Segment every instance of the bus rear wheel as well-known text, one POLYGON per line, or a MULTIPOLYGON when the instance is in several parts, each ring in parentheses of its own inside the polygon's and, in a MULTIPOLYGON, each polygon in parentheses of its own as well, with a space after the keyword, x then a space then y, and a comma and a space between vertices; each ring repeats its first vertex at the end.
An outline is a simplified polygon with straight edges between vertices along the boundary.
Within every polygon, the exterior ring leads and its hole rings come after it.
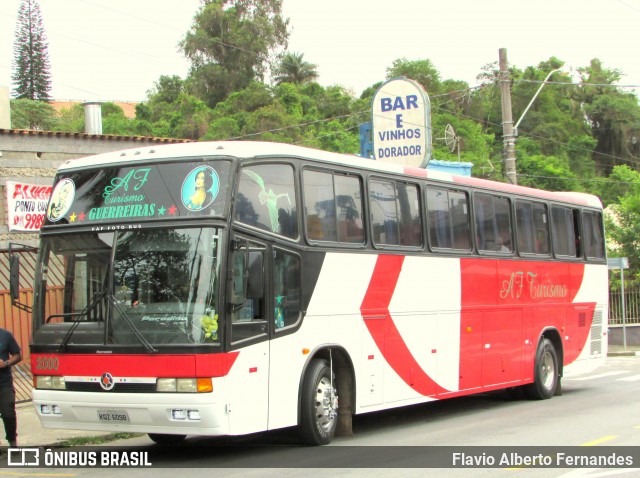
POLYGON ((338 397, 331 369, 327 361, 316 359, 311 362, 304 378, 301 397, 301 409, 299 430, 303 443, 310 445, 324 445, 331 442, 335 434, 338 418, 338 397))
POLYGON ((184 441, 187 435, 160 434, 150 433, 148 435, 151 440, 160 445, 175 445, 180 443, 184 441))
POLYGON ((534 382, 525 387, 526 395, 531 399, 539 400, 551 398, 555 393, 559 382, 557 353, 553 344, 549 339, 543 338, 540 342, 537 349, 534 371, 534 382))

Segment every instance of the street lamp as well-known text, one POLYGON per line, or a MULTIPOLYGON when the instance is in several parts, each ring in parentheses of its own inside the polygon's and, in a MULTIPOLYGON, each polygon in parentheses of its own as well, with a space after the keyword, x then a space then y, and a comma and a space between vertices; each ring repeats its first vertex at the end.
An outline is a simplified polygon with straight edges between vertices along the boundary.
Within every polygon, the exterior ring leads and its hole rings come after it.
POLYGON ((557 72, 562 71, 561 67, 560 69, 555 69, 548 73, 548 74, 544 80, 525 109, 520 118, 517 122, 514 127, 514 136, 518 136, 518 127, 520 123, 526 114, 536 98, 552 74, 557 72))

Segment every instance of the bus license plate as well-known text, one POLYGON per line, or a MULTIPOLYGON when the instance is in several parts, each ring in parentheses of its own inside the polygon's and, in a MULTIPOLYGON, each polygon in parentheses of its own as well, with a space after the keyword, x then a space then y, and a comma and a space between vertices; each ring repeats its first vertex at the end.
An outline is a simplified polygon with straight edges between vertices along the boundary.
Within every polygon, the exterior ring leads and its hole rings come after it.
POLYGON ((112 409, 107 410, 98 410, 98 415, 99 421, 104 422, 111 422, 124 423, 129 422, 129 418, 127 412, 124 410, 112 409))

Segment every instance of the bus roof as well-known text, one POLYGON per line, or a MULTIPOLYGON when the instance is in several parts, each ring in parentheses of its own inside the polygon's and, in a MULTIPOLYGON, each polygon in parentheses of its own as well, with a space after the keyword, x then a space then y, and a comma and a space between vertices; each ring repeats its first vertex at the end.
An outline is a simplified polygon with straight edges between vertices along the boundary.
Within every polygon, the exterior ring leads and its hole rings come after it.
POLYGON ((64 172, 70 170, 99 167, 118 164, 125 165, 144 161, 213 156, 219 156, 243 158, 302 158, 376 171, 413 176, 505 193, 516 194, 601 208, 602 204, 597 196, 585 193, 571 192, 554 192, 471 177, 461 176, 443 172, 406 166, 363 158, 358 156, 324 151, 290 144, 269 142, 243 141, 219 141, 217 142, 197 142, 147 146, 105 153, 67 161, 60 166, 59 171, 64 172))

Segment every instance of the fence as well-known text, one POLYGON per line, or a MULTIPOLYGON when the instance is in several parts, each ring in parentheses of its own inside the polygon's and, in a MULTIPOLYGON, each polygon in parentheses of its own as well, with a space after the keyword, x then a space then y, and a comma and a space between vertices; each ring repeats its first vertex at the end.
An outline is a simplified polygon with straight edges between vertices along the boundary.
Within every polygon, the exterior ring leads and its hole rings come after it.
POLYGON ((33 379, 30 364, 24 361, 12 367, 15 394, 17 403, 27 402, 32 400, 32 395, 33 379))
MULTIPOLYGON (((636 290, 625 290, 624 297, 625 313, 626 317, 625 324, 640 324, 640 289, 636 290)), ((610 292, 609 298, 610 302, 609 307, 609 325, 619 325, 623 324, 623 314, 622 310, 623 298, 620 291, 610 292)))

